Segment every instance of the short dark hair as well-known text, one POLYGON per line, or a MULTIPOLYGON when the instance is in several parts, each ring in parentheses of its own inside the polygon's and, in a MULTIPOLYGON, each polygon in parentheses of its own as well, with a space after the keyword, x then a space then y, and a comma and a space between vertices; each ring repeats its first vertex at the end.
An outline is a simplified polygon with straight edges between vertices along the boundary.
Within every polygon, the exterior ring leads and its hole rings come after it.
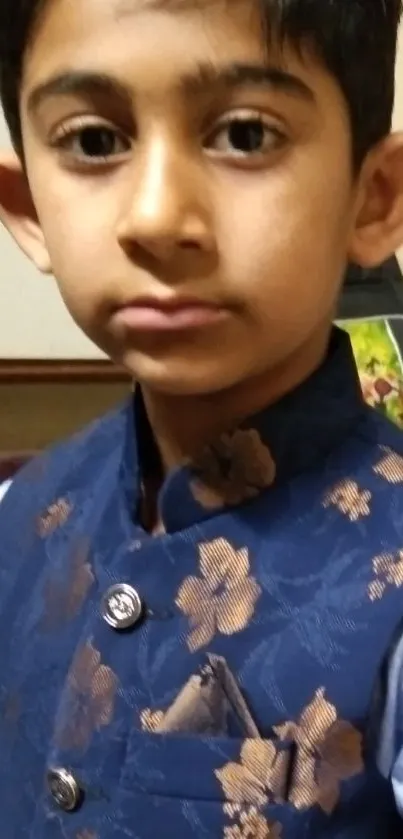
MULTIPOLYGON (((265 33, 269 39, 289 44, 302 53, 305 47, 311 50, 338 82, 348 105, 351 120, 354 164, 359 167, 370 149, 390 132, 395 92, 395 68, 398 28, 402 12, 403 0, 257 0, 262 11, 265 33)), ((23 60, 29 37, 42 10, 48 0, 0 0, 0 96, 13 144, 18 153, 23 156, 19 102, 23 60)))

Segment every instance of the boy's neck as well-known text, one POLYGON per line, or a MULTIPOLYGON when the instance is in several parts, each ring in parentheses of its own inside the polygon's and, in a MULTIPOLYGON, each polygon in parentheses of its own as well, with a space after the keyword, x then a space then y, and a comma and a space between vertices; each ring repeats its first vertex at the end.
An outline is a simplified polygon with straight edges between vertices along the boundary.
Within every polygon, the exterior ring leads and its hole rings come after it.
POLYGON ((187 461, 195 459, 201 451, 227 429, 235 427, 248 417, 273 404, 308 378, 321 364, 326 354, 329 340, 329 328, 285 360, 283 364, 256 377, 245 381, 227 390, 200 396, 175 396, 158 393, 143 386, 142 391, 148 418, 160 456, 164 477, 172 470, 187 461))

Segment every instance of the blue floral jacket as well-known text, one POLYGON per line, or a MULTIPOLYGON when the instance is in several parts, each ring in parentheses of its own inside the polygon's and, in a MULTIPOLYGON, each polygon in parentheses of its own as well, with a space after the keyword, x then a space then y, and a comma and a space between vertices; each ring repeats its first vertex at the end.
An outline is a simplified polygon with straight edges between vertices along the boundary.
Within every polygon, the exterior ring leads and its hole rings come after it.
POLYGON ((320 370, 288 397, 223 436, 196 461, 185 465, 168 478, 158 501, 165 532, 153 538, 141 526, 142 485, 151 444, 140 393, 117 411, 28 465, 15 480, 0 506, 0 809, 4 839, 326 839, 396 839, 403 835, 390 780, 377 766, 379 722, 385 710, 385 676, 403 616, 403 434, 364 404, 348 337, 335 329, 328 357, 320 370))

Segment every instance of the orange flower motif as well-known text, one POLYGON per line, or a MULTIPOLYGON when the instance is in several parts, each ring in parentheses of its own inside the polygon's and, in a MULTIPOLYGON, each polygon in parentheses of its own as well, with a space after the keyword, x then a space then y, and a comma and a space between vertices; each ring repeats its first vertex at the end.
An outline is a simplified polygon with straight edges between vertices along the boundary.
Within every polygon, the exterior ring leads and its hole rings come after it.
POLYGON ((281 825, 277 823, 268 822, 256 807, 252 807, 243 809, 229 805, 224 805, 224 810, 231 818, 236 819, 235 823, 224 828, 223 839, 281 839, 282 832, 281 825))
POLYGON ((98 834, 91 830, 85 829, 79 831, 76 835, 76 839, 98 839, 98 834))
POLYGON ((392 585, 400 589, 403 585, 403 549, 395 555, 386 553, 378 556, 373 559, 373 570, 377 578, 371 582, 368 589, 369 598, 373 602, 382 598, 388 586, 392 585))
POLYGON ((85 543, 81 543, 74 552, 68 570, 67 580, 62 582, 58 578, 50 579, 45 585, 44 593, 45 607, 44 617, 42 622, 44 627, 48 629, 55 629, 66 621, 75 617, 78 613, 94 581, 94 577, 89 559, 89 546, 85 543))
POLYGON ((361 518, 370 515, 370 508, 369 504, 372 498, 371 491, 361 490, 355 482, 347 479, 344 479, 329 491, 325 496, 323 502, 323 506, 327 508, 334 506, 342 513, 347 516, 351 522, 356 522, 361 518))
POLYGON ((17 726, 20 720, 22 710, 22 706, 20 697, 16 692, 6 694, 1 710, 1 718, 6 722, 9 733, 12 726, 17 726))
POLYGON ((341 782, 355 776, 363 770, 362 747, 362 736, 351 724, 338 720, 335 707, 326 700, 324 688, 316 692, 315 697, 302 714, 298 723, 287 723, 274 729, 280 740, 292 740, 297 746, 296 755, 288 799, 298 810, 304 810, 316 804, 327 814, 332 813, 338 802, 341 782))
POLYGON ((189 619, 192 629, 187 641, 189 649, 193 652, 208 644, 217 633, 232 635, 246 628, 253 615, 256 602, 261 592, 259 585, 249 573, 250 567, 247 547, 237 550, 224 538, 219 538, 199 546, 199 561, 201 577, 192 576, 185 579, 177 594, 176 605, 189 619))
POLYGON ((234 506, 246 500, 257 496, 261 490, 272 485, 276 474, 276 466, 268 449, 263 443, 256 429, 244 430, 240 429, 232 433, 224 434, 216 444, 206 449, 197 463, 193 468, 197 476, 191 483, 191 490, 198 503, 207 509, 214 509, 226 506, 234 506))
POLYGON ((278 754, 274 742, 256 738, 244 740, 240 754, 240 762, 229 762, 220 769, 215 771, 216 776, 220 783, 227 802, 237 805, 251 805, 259 807, 264 806, 274 796, 278 801, 283 800, 287 772, 284 763, 284 757, 288 760, 286 752, 278 754))
POLYGON ((112 722, 118 680, 111 668, 101 663, 101 653, 88 642, 76 655, 69 673, 68 680, 67 706, 66 715, 67 721, 63 721, 56 731, 55 739, 60 748, 69 748, 84 749, 88 746, 94 732, 99 731, 112 722))
POLYGON ((317 804, 325 813, 330 814, 338 803, 341 782, 355 776, 363 770, 362 747, 362 736, 351 724, 338 720, 336 709, 325 699, 324 688, 317 691, 313 700, 302 713, 298 723, 288 722, 273 729, 278 741, 257 740, 245 740, 241 750, 239 763, 230 762, 215 773, 221 785, 228 804, 240 807, 247 805, 260 808, 268 803, 289 803, 299 810, 305 810, 317 804))
POLYGON ((374 472, 389 483, 394 484, 398 484, 403 483, 403 457, 387 447, 382 447, 384 454, 382 458, 374 468, 374 472))
POLYGON ((157 731, 162 723, 165 715, 163 711, 159 710, 153 710, 150 708, 146 708, 141 711, 140 716, 140 722, 142 730, 146 732, 152 733, 157 731))
POLYGON ((38 532, 41 537, 45 537, 48 536, 66 523, 72 511, 72 505, 66 499, 60 498, 47 508, 44 514, 39 517, 37 525, 38 532))

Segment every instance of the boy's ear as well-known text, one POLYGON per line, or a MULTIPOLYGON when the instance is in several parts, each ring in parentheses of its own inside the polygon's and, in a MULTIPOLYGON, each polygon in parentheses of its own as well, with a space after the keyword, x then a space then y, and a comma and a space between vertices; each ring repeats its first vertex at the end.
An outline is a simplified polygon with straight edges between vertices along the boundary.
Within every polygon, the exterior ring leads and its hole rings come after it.
POLYGON ((357 206, 348 255, 351 261, 363 267, 376 267, 395 253, 403 245, 403 133, 391 135, 379 144, 368 156, 364 163, 359 177, 357 195, 357 206))
POLYGON ((0 152, 0 221, 6 227, 21 249, 42 273, 52 273, 50 258, 32 198, 27 177, 21 162, 16 154, 12 151, 0 152))

